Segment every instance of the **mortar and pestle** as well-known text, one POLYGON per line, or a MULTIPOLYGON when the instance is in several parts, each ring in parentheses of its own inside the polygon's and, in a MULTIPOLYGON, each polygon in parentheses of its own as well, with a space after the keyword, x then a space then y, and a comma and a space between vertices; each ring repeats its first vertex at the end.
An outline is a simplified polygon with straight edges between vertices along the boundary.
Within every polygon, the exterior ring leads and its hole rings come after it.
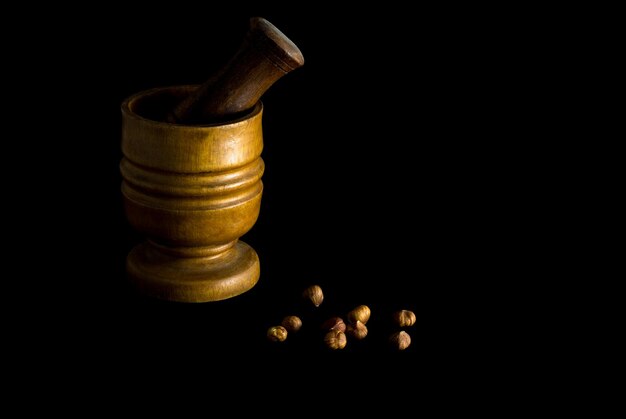
POLYGON ((227 299, 248 291, 258 282, 260 275, 260 261, 254 249, 239 239, 254 226, 258 218, 263 188, 262 179, 264 164, 261 154, 263 148, 261 96, 280 78, 303 65, 304 59, 298 47, 273 25, 262 17, 250 18, 250 27, 240 47, 230 60, 212 77, 201 85, 177 86, 151 89, 132 95, 122 103, 122 158, 120 166, 123 181, 121 188, 127 220, 134 229, 146 236, 147 241, 134 247, 127 256, 126 267, 128 277, 141 293, 164 300, 183 302, 206 302, 227 299))

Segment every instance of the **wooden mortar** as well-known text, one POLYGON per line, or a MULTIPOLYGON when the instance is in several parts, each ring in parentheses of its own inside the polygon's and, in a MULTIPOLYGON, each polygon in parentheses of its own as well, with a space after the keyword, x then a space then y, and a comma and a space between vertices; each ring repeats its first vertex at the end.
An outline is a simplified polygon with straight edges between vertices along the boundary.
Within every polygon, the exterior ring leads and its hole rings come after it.
POLYGON ((260 156, 263 148, 262 121, 262 106, 260 102, 246 116, 226 123, 206 126, 172 124, 151 118, 166 113, 173 103, 193 91, 198 86, 178 86, 148 90, 130 97, 122 104, 122 191, 127 219, 133 228, 147 236, 148 240, 131 251, 127 259, 127 272, 141 292, 161 299, 185 302, 205 302, 225 299, 241 294, 254 286, 260 277, 260 264, 256 251, 238 239, 253 227, 258 217, 263 187, 261 179, 265 165, 260 156))

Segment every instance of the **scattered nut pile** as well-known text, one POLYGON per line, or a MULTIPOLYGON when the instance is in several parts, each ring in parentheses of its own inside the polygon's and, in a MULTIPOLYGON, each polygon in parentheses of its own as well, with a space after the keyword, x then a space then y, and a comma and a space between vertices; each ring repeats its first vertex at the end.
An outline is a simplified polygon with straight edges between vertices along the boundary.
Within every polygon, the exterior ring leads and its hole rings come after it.
MULTIPOLYGON (((332 316, 321 323, 320 327, 323 333, 323 343, 329 350, 340 350, 345 348, 349 340, 361 340, 366 338, 368 334, 368 328, 367 324, 371 315, 371 309, 366 305, 358 305, 345 314, 346 323, 342 317, 332 316)), ((390 335, 388 341, 391 348, 400 351, 407 349, 411 343, 411 336, 403 329, 412 326, 416 323, 416 316, 412 311, 403 309, 392 313, 391 318, 394 328, 399 329, 390 335)), ((280 324, 269 327, 267 331, 267 338, 273 342, 282 342, 288 339, 289 334, 298 332, 303 325, 302 319, 295 315, 287 315, 282 320, 280 324)), ((324 294, 320 285, 311 285, 303 290, 302 297, 308 305, 317 308, 324 302, 324 294)))

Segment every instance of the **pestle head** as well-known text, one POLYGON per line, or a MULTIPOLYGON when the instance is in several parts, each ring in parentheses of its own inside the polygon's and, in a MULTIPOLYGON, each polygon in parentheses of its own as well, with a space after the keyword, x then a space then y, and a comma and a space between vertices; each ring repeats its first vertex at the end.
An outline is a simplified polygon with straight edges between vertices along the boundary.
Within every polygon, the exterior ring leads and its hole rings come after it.
POLYGON ((303 65, 304 63, 304 58, 299 48, 277 28, 271 23, 265 19, 260 17, 254 17, 250 19, 250 34, 259 36, 262 41, 272 43, 263 49, 273 55, 270 59, 286 73, 287 73, 303 65))

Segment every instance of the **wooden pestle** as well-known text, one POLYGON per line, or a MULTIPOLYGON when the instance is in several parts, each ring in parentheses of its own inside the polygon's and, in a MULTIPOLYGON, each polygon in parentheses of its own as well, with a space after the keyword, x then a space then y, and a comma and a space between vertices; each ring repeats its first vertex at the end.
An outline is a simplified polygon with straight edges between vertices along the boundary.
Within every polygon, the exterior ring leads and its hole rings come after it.
POLYGON ((167 122, 183 124, 208 124, 236 118, 252 108, 271 85, 283 76, 304 64, 304 59, 298 47, 272 24, 263 18, 253 16, 250 20, 250 26, 242 44, 233 57, 214 76, 177 104, 167 116, 167 122))

